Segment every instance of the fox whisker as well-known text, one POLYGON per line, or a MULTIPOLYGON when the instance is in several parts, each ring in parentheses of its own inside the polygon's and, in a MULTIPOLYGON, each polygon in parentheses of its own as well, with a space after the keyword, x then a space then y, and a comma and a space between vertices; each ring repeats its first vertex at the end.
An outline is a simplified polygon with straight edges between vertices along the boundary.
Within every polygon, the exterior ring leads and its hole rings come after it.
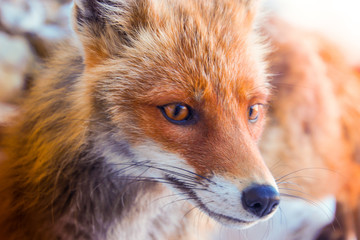
POLYGON ((294 171, 284 175, 276 179, 275 178, 276 182, 282 181, 285 178, 294 174, 305 171, 318 170, 326 171, 330 172, 337 173, 337 172, 330 169, 324 168, 318 168, 314 167, 316 168, 305 168, 297 170, 294 171))

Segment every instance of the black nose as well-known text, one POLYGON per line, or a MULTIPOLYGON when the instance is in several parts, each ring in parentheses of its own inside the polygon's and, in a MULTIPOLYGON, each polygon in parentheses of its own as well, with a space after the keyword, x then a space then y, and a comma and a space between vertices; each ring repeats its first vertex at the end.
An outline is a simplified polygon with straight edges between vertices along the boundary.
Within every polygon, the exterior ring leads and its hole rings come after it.
POLYGON ((245 210, 254 214, 259 217, 263 217, 269 214, 275 210, 276 206, 279 206, 280 198, 279 194, 274 187, 266 185, 254 185, 249 187, 243 191, 242 198, 242 204, 245 210))

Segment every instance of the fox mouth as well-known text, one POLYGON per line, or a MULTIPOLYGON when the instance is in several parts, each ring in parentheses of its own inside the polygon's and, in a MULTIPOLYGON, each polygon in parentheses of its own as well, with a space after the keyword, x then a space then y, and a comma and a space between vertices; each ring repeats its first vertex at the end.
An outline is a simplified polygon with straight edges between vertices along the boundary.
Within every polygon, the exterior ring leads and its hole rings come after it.
POLYGON ((238 225, 240 224, 245 226, 254 223, 253 221, 247 221, 232 217, 217 213, 212 211, 206 206, 192 189, 185 183, 171 176, 167 175, 164 177, 175 186, 174 187, 181 191, 190 197, 190 199, 194 201, 197 205, 195 206, 197 207, 206 213, 211 217, 216 220, 224 224, 231 225, 238 225))

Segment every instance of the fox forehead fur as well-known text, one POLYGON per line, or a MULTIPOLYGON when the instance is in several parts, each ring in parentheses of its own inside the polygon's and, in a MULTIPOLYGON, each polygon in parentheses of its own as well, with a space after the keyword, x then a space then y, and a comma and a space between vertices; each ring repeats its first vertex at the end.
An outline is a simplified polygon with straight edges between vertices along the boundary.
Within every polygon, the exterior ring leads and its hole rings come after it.
MULTIPOLYGON (((225 224, 245 227, 263 219, 244 210, 241 203, 241 192, 253 184, 270 185, 276 190, 276 184, 260 155, 257 145, 262 129, 265 110, 260 108, 257 123, 248 122, 249 107, 256 104, 265 105, 269 94, 269 89, 263 57, 265 51, 255 27, 257 1, 227 0, 195 0, 181 1, 159 0, 75 0, 73 10, 73 24, 77 39, 73 39, 57 51, 39 76, 31 92, 24 102, 20 116, 2 139, 1 144, 6 156, 0 169, 0 193, 8 199, 0 203, 2 213, 0 233, 10 239, 99 239, 110 238, 131 239, 148 239, 155 236, 150 227, 171 221, 163 208, 146 207, 150 198, 163 191, 154 181, 170 184, 172 188, 186 194, 190 200, 215 219, 225 224), (197 123, 185 126, 173 124, 164 117, 158 106, 179 102, 191 107, 197 114, 197 123), (141 221, 149 227, 142 231, 136 230, 141 221), (140 221, 139 213, 151 216, 140 221)), ((164 239, 169 239, 169 231, 184 228, 185 220, 180 209, 170 217, 178 218, 173 228, 162 229, 164 239)))

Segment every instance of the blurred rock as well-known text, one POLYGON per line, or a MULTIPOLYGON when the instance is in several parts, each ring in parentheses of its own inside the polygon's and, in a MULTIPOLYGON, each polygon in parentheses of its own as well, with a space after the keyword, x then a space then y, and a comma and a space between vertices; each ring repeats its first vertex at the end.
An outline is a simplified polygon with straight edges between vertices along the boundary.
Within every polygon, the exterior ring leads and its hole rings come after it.
POLYGON ((4 33, 0 33, 0 44, 1 48, 0 55, 0 101, 6 101, 10 99, 18 94, 22 88, 24 83, 24 79, 30 67, 33 63, 34 59, 33 54, 28 42, 24 38, 17 36, 10 36, 4 33))
MULTIPOLYGON (((5 126, 6 126, 6 124, 10 123, 12 118, 16 116, 18 112, 18 109, 13 105, 0 103, 0 127, 5 126)), ((0 161, 1 159, 1 151, 0 153, 0 161)))
POLYGON ((46 12, 46 22, 49 24, 53 24, 58 25, 64 28, 67 28, 68 26, 70 14, 70 9, 72 4, 72 0, 66 0, 62 1, 58 0, 41 0, 45 8, 46 12))
POLYGON ((10 30, 14 32, 29 32, 33 31, 34 32, 38 31, 45 21, 45 9, 42 3, 38 0, 30 0, 32 1, 24 0, 1 0, 0 15, 0 20, 5 28, 10 30))
POLYGON ((19 95, 24 87, 26 79, 31 79, 34 71, 35 62, 38 62, 48 57, 53 46, 57 43, 62 41, 71 32, 70 27, 70 18, 71 0, 0 0, 0 102, 7 101, 11 101, 19 95))
POLYGON ((51 0, 0 0, 0 22, 2 26, 2 30, 12 34, 17 34, 30 33, 38 35, 45 40, 52 41, 62 40, 70 31, 69 21, 70 9, 71 3, 61 3, 61 1, 51 0))

